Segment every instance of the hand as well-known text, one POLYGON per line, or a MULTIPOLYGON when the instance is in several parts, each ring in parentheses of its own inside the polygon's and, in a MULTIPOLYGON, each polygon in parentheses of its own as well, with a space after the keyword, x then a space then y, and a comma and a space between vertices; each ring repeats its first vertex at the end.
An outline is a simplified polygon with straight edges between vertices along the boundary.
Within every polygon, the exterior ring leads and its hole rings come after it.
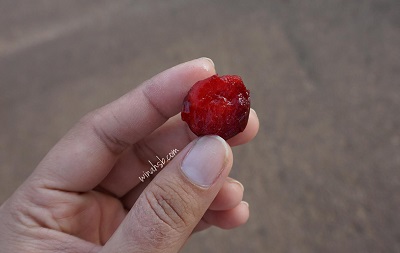
POLYGON ((201 58, 174 67, 152 78, 119 99, 86 115, 51 149, 32 174, 0 208, 0 248, 5 252, 178 252, 193 231, 202 230, 212 225, 227 229, 233 228, 245 223, 249 215, 248 205, 242 201, 243 187, 240 183, 227 177, 232 165, 232 154, 230 146, 243 144, 251 140, 258 131, 258 118, 252 110, 246 130, 227 142, 219 137, 211 136, 196 138, 178 115, 184 97, 195 82, 215 74, 214 64, 208 58, 201 58), (152 169, 149 161, 156 165, 158 158, 165 160, 165 165, 148 178, 143 178, 143 173, 152 169), (175 156, 167 165, 166 160, 175 156))

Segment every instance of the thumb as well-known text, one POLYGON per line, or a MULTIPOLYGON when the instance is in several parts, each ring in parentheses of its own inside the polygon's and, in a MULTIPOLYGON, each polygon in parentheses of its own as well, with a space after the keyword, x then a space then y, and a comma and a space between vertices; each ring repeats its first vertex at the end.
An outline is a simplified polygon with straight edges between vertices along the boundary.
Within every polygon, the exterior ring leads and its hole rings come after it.
POLYGON ((192 142, 171 161, 153 180, 142 193, 120 226, 103 248, 104 252, 161 252, 165 253, 176 252, 183 246, 189 236, 208 208, 222 186, 232 166, 232 152, 229 146, 220 136, 204 136, 192 142))

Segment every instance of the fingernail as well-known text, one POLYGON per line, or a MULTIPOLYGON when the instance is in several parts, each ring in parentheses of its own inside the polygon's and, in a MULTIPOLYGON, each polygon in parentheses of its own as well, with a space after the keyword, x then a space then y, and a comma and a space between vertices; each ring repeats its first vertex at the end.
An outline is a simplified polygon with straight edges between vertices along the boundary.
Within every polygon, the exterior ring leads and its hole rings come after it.
POLYGON ((257 114, 255 110, 251 108, 250 109, 257 117, 257 114))
POLYGON ((230 183, 238 185, 242 190, 243 191, 244 191, 244 187, 243 184, 236 180, 231 178, 227 178, 227 179, 229 182, 230 183))
POLYGON ((210 58, 206 57, 201 57, 206 60, 207 60, 211 63, 214 68, 215 68, 215 64, 214 63, 210 58))
POLYGON ((208 187, 212 185, 216 180, 224 169, 226 161, 228 154, 228 144, 221 137, 217 136, 205 136, 200 138, 199 138, 192 148, 183 160, 181 168, 185 176, 193 183, 202 187, 208 187))
POLYGON ((241 203, 245 205, 249 208, 249 203, 245 201, 241 201, 241 203))

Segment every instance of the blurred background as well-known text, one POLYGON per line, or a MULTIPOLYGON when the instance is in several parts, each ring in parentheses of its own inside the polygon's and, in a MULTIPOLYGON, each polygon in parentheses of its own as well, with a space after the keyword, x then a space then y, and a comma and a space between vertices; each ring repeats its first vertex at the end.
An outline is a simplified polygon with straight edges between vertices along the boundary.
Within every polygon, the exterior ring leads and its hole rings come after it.
POLYGON ((193 236, 181 252, 400 252, 400 0, 256 1, 225 0, 221 1, 189 0, 151 1, 104 0, 69 1, 38 0, 0 0, 0 202, 4 201, 28 176, 51 147, 84 114, 117 98, 158 72, 182 62, 203 56, 213 58, 219 74, 237 74, 242 76, 252 95, 252 107, 257 111, 261 125, 257 138, 248 145, 234 149, 235 157, 232 175, 245 185, 245 199, 250 203, 251 217, 247 225, 230 232, 214 228, 193 236))

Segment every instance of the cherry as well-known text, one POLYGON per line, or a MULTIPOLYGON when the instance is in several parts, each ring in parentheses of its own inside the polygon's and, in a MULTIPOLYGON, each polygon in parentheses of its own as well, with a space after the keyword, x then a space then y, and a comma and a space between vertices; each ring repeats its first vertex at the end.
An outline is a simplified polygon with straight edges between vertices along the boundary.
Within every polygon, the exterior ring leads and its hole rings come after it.
POLYGON ((218 135, 226 140, 231 138, 244 130, 248 121, 250 110, 250 95, 241 78, 236 75, 227 75, 223 76, 213 75, 213 76, 197 82, 192 86, 184 100, 181 115, 182 120, 186 122, 191 130, 198 136, 209 135, 218 135))

